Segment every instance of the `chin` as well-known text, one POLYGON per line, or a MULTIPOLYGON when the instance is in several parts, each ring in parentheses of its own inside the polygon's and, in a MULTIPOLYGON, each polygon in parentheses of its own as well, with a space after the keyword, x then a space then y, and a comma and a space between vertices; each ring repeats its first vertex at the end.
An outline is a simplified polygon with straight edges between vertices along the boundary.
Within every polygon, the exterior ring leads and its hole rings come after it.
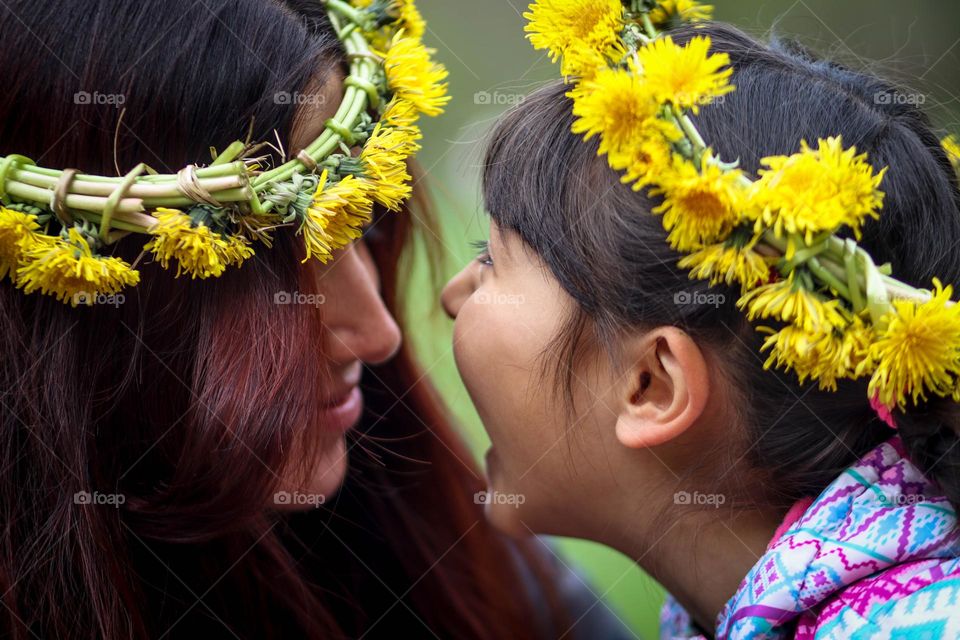
POLYGON ((337 493, 342 485, 347 472, 348 460, 345 438, 341 437, 337 439, 335 443, 321 458, 318 462, 314 474, 309 485, 309 491, 331 498, 337 493))
POLYGON ((293 480, 286 480, 281 483, 282 488, 274 494, 274 508, 283 511, 305 511, 317 508, 333 499, 343 483, 347 472, 348 460, 345 438, 340 437, 325 450, 311 466, 313 473, 306 483, 293 480))

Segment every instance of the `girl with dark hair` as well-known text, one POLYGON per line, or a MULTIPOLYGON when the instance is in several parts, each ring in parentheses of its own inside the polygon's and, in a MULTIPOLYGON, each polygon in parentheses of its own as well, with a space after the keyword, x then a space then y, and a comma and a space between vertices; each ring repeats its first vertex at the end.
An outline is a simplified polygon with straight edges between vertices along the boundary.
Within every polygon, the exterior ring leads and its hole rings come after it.
MULTIPOLYGON (((647 82, 683 82, 693 63, 661 77, 643 53, 631 58, 629 38, 680 47, 709 41, 709 52, 729 61, 731 90, 690 115, 682 137, 694 128, 717 156, 753 176, 764 158, 798 153, 801 143, 839 135, 881 173, 885 197, 878 219, 865 222, 857 244, 904 283, 920 288, 937 276, 944 285, 960 286, 960 193, 951 162, 925 115, 888 82, 816 57, 798 45, 776 40, 766 46, 728 25, 706 22, 684 27, 654 14, 691 3, 622 3, 638 22, 604 41, 602 24, 576 32, 586 43, 575 59, 559 18, 530 39, 563 50, 565 75, 579 75, 594 60, 627 60, 574 89, 560 83, 540 89, 504 117, 493 132, 484 167, 484 196, 491 216, 489 245, 446 287, 441 301, 455 321, 455 353, 459 369, 493 442, 486 461, 492 490, 525 496, 519 507, 489 504, 488 518, 505 531, 558 534, 600 541, 627 554, 662 583, 686 611, 668 608, 662 637, 683 635, 689 618, 704 636, 722 638, 960 638, 960 543, 956 515, 960 502, 960 413, 954 398, 927 395, 914 405, 885 410, 869 398, 867 378, 834 380, 835 388, 770 368, 765 340, 738 307, 742 287, 774 282, 778 263, 755 251, 756 263, 732 262, 711 282, 691 278, 666 217, 664 191, 633 189, 613 166, 617 132, 629 130, 631 117, 656 119, 641 100, 628 104, 601 93, 588 105, 581 89, 608 82, 625 95, 642 96, 647 82), (654 23, 666 24, 674 45, 641 34, 654 23), (603 103, 612 116, 590 120, 588 108, 603 103)), ((621 3, 594 2, 567 21, 590 20, 604 11, 615 24, 621 3)), ((531 9, 535 21, 548 14, 579 3, 540 1, 531 9)), ((674 154, 688 150, 676 135, 674 154)), ((658 150, 643 148, 646 163, 658 150)))
MULTIPOLYGON (((485 522, 475 497, 483 482, 427 379, 402 343, 396 314, 402 294, 401 257, 430 212, 421 205, 416 216, 385 213, 404 195, 402 158, 371 171, 370 142, 390 135, 373 126, 374 106, 387 104, 379 56, 356 49, 358 27, 373 29, 400 17, 408 21, 393 63, 428 75, 429 94, 407 91, 410 75, 391 80, 391 91, 428 115, 442 105, 438 68, 417 64, 423 23, 410 2, 353 3, 288 0, 49 1, 4 3, 0 25, 5 91, 0 99, 0 152, 6 155, 0 255, 0 622, 4 638, 81 638, 241 637, 246 638, 544 638, 595 632, 618 638, 625 631, 583 600, 583 583, 572 588, 538 543, 511 542, 485 522), (167 210, 168 229, 119 199, 92 216, 76 183, 92 190, 139 162, 178 177, 177 190, 194 201, 192 221, 167 210), (224 233, 267 210, 249 190, 290 157, 301 162, 293 185, 312 180, 318 192, 304 203, 266 190, 291 215, 270 228, 271 247, 250 254, 248 238, 224 233), (195 166, 245 132, 268 142, 231 192, 250 204, 233 210, 224 205, 231 190, 215 193, 195 166), (368 139, 353 174, 346 154, 335 163, 310 142, 323 135, 343 141, 368 139), (145 258, 132 238, 119 238, 109 259, 90 252, 99 240, 129 233, 146 219, 156 256, 145 258), (332 232, 345 214, 348 184, 359 199, 380 204, 332 232), (129 287, 121 293, 77 290, 86 281, 103 283, 118 273, 129 287), (337 113, 346 94, 351 97, 356 128, 346 127, 337 113), (51 175, 61 176, 29 204, 13 197, 30 194, 51 175), (306 253, 332 251, 324 263, 306 259, 299 231, 311 237, 306 253), (40 167, 81 167, 85 174, 46 173, 40 167), (97 235, 111 206, 115 224, 97 235), (57 265, 72 261, 78 270, 56 274, 57 265), (60 239, 45 234, 58 223, 65 229, 60 239), (291 218, 302 223, 297 234, 285 232, 291 218), (78 250, 49 258, 68 242, 78 250), (165 270, 168 260, 194 277, 165 270), (394 189, 358 189, 377 181, 394 189)), ((382 119, 412 147, 415 132, 402 109, 382 119)), ((164 186, 158 177, 130 175, 142 195, 164 186)))

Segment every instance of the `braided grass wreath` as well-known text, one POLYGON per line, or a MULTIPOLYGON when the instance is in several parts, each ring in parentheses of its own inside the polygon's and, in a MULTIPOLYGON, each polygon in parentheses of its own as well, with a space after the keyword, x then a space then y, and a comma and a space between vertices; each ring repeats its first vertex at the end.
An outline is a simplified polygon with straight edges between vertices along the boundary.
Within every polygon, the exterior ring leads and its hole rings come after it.
POLYGON ((416 122, 421 114, 437 116, 446 104, 446 69, 431 60, 432 51, 420 41, 426 27, 412 0, 320 0, 350 61, 342 103, 319 137, 307 146, 297 157, 276 168, 262 171, 255 153, 265 145, 236 141, 219 153, 211 148, 212 162, 203 168, 191 164, 175 174, 158 174, 143 162, 121 177, 107 177, 41 167, 22 155, 0 157, 0 279, 8 277, 27 294, 39 291, 71 305, 90 304, 99 295, 111 295, 139 282, 139 272, 124 260, 102 254, 104 248, 131 234, 148 235, 143 254, 152 254, 165 270, 175 264, 178 276, 185 273, 194 278, 217 277, 254 255, 253 241, 271 246, 271 230, 291 224, 304 239, 306 255, 327 263, 332 253, 360 236, 363 225, 371 219, 374 202, 396 212, 412 193, 406 160, 418 150, 421 134, 416 122), (352 157, 351 146, 363 145, 358 157, 352 157))

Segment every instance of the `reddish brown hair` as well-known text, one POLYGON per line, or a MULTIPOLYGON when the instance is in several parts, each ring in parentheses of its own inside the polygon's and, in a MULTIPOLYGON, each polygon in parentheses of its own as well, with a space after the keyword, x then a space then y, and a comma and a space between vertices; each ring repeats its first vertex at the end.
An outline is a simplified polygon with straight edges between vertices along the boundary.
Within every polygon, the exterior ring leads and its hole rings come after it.
MULTIPOLYGON (((539 630, 519 567, 532 566, 545 593, 552 593, 532 551, 506 541, 486 523, 472 495, 481 488, 479 476, 429 384, 406 349, 389 363, 364 374, 368 410, 355 436, 380 457, 352 455, 351 471, 335 502, 317 510, 285 517, 266 510, 294 438, 316 420, 323 382, 322 319, 312 306, 272 304, 276 291, 308 291, 315 279, 300 261, 302 241, 285 228, 277 233, 274 247, 217 279, 193 282, 141 260, 142 284, 127 291, 124 305, 73 309, 44 295, 24 295, 8 281, 0 282, 0 583, 2 628, 13 637, 118 638, 207 633, 248 637, 354 637, 404 632, 463 638, 537 637, 539 630), (76 504, 78 491, 124 495, 122 506, 76 504)), ((166 172, 205 159, 210 144, 223 148, 254 118, 256 138, 288 140, 296 104, 276 100, 277 91, 293 92, 344 57, 317 2, 242 0, 99 2, 79 9, 66 0, 9 3, 0 20, 0 68, 6 69, 7 92, 0 96, 0 153, 23 153, 48 166, 107 172, 144 160, 166 172), (111 104, 79 104, 71 97, 80 91, 124 96, 125 120, 111 104)), ((414 229, 409 215, 381 216, 368 240, 383 281, 387 305, 396 310, 400 294, 399 259, 414 229)), ((141 244, 130 238, 116 246, 117 254, 133 262, 141 244)))

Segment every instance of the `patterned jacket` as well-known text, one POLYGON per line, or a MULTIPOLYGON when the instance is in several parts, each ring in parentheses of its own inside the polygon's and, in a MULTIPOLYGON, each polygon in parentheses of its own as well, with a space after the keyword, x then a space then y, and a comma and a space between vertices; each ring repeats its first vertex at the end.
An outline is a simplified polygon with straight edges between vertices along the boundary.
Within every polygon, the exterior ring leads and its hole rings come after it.
MULTIPOLYGON (((848 639, 863 640, 900 639, 948 640, 960 639, 960 541, 956 513, 942 493, 906 458, 902 443, 896 437, 875 448, 828 486, 781 536, 776 538, 746 576, 717 619, 716 639, 848 639)), ((683 634, 683 627, 689 628, 689 619, 671 599, 665 606, 661 638, 696 637, 683 634)))

